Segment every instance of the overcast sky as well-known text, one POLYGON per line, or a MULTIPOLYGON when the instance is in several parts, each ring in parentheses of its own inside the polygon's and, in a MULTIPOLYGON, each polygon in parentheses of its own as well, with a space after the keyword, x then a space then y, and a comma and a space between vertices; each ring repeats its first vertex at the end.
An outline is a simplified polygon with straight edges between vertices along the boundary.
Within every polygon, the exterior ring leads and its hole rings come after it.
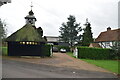
POLYGON ((25 25, 25 21, 24 17, 29 14, 27 13, 31 10, 30 6, 32 1, 34 8, 33 6, 33 11, 35 15, 36 19, 37 17, 36 27, 42 27, 44 32, 44 36, 59 36, 59 29, 62 23, 67 21, 67 17, 70 15, 74 15, 76 18, 76 20, 79 24, 80 22, 83 29, 83 25, 86 21, 86 18, 88 18, 90 23, 91 23, 92 30, 94 38, 96 38, 100 33, 101 32, 106 31, 106 28, 110 26, 113 29, 117 29, 118 27, 118 1, 120 0, 12 0, 12 3, 9 3, 0 7, 0 18, 6 22, 7 24, 7 29, 8 35, 12 34, 12 33, 21 28, 25 25))

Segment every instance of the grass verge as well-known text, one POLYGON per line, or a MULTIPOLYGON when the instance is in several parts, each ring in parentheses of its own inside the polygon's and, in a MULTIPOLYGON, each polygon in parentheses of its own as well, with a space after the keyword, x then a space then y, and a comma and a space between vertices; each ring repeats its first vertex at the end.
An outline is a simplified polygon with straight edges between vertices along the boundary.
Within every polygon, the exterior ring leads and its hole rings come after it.
POLYGON ((74 57, 72 52, 67 52, 66 54, 72 57, 74 57))
MULTIPOLYGON (((120 74, 120 69, 118 68, 120 65, 120 61, 114 60, 98 60, 84 59, 80 59, 91 64, 93 64, 97 66, 105 69, 110 71, 114 73, 120 74)), ((67 54, 72 57, 74 57, 72 52, 68 52, 67 54)))
POLYGON ((76 58, 75 55, 74 57, 72 52, 67 52, 66 54, 72 57, 76 58))
POLYGON ((119 73, 120 75, 120 72, 118 68, 118 64, 120 63, 119 61, 111 60, 96 60, 84 59, 80 59, 87 62, 89 62, 87 63, 93 64, 97 66, 105 69, 118 74, 119 73))

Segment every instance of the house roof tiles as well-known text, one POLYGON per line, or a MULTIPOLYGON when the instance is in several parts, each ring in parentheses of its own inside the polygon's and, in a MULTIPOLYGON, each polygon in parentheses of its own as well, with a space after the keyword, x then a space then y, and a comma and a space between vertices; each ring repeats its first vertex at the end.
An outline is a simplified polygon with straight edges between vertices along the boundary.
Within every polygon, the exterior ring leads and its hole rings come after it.
POLYGON ((116 41, 120 41, 120 27, 119 29, 115 29, 115 30, 108 29, 107 31, 103 32, 101 32, 99 36, 95 39, 95 42, 103 42, 116 41))

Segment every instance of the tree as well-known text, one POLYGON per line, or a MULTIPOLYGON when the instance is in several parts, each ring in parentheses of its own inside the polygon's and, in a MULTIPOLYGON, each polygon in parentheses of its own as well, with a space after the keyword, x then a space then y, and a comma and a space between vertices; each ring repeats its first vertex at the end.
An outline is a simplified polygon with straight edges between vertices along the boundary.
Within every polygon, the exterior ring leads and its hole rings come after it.
POLYGON ((62 23, 62 26, 60 27, 60 31, 59 31, 61 35, 60 36, 61 40, 65 42, 68 42, 69 43, 71 47, 75 45, 73 44, 78 41, 79 36, 77 36, 80 31, 82 30, 80 26, 80 22, 79 25, 76 21, 75 16, 71 15, 67 18, 69 20, 65 23, 62 23))
POLYGON ((43 35, 43 31, 41 27, 40 27, 36 29, 38 30, 37 31, 42 38, 43 35))
POLYGON ((88 19, 86 19, 86 23, 85 24, 86 28, 82 30, 84 30, 84 32, 82 36, 82 46, 89 46, 92 41, 93 43, 93 38, 92 34, 93 34, 91 30, 91 25, 88 21, 88 19))
POLYGON ((6 24, 1 21, 1 18, 0 21, 0 40, 5 38, 6 37, 6 33, 5 28, 6 24))

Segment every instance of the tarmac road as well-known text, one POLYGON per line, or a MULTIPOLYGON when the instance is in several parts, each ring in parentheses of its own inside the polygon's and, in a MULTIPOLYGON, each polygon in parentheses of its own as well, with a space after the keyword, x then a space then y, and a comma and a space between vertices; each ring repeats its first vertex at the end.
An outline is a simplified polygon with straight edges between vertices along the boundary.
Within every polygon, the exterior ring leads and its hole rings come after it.
POLYGON ((2 68, 2 77, 5 78, 117 78, 117 76, 111 73, 99 72, 83 70, 71 69, 73 68, 57 67, 51 66, 40 64, 35 64, 24 62, 17 61, 4 59, 1 61, 3 61, 2 68))

